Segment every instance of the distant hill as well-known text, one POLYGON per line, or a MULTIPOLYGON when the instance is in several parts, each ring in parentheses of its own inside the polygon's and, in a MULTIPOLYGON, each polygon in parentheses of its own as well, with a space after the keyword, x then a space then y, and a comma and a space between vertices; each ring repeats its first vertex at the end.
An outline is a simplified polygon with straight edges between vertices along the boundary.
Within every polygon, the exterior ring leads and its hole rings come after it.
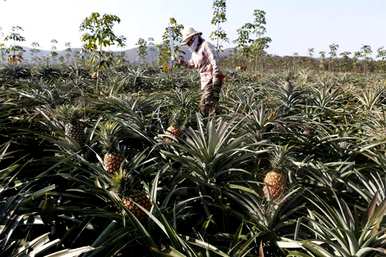
MULTIPOLYGON (((24 62, 29 63, 33 61, 35 57, 43 60, 48 57, 52 52, 48 50, 38 50, 37 52, 33 53, 29 47, 24 47, 25 52, 23 53, 24 62)), ((123 51, 124 57, 127 61, 131 63, 138 64, 142 62, 141 58, 138 54, 137 48, 133 48, 123 51)), ((81 48, 71 48, 71 53, 64 50, 60 51, 57 51, 58 54, 57 59, 58 61, 61 56, 66 59, 65 60, 69 59, 71 61, 75 56, 81 52, 81 48)), ((148 47, 148 53, 145 59, 146 63, 155 63, 158 59, 159 53, 159 49, 156 47, 148 47)), ((228 48, 223 51, 220 55, 221 58, 226 57, 232 54, 234 50, 233 48, 228 48)), ((184 49, 186 53, 185 57, 188 58, 190 57, 190 50, 184 49)), ((122 54, 122 51, 115 51, 114 53, 118 55, 122 54)))

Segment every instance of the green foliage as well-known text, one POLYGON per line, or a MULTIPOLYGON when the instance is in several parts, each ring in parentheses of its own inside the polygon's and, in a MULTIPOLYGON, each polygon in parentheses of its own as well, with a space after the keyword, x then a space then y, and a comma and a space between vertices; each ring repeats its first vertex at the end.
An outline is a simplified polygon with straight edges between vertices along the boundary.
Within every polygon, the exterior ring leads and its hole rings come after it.
POLYGON ((330 53, 329 51, 330 58, 335 58, 337 55, 337 51, 339 47, 339 45, 334 43, 330 45, 329 44, 330 53))
POLYGON ((185 27, 181 24, 178 24, 175 18, 171 17, 169 20, 169 25, 165 29, 162 36, 162 43, 158 46, 159 50, 159 65, 161 65, 161 67, 168 67, 168 64, 171 59, 173 60, 178 56, 180 49, 180 45, 182 41, 182 29, 185 27), (173 55, 173 52, 175 56, 171 56, 173 55))
POLYGON ((4 32, 3 34, 2 29, 0 26, 0 59, 1 57, 0 62, 3 62, 5 58, 6 52, 6 47, 4 39, 4 32))
POLYGON ((212 8, 213 8, 213 14, 212 18, 211 23, 215 28, 215 29, 210 35, 211 39, 216 41, 216 48, 218 52, 222 51, 223 47, 222 42, 226 42, 228 41, 227 34, 223 28, 222 29, 221 24, 227 21, 226 14, 226 1, 224 0, 214 0, 212 8))
POLYGON ((51 47, 51 51, 50 54, 54 61, 58 55, 57 48, 58 41, 55 39, 53 39, 50 41, 52 45, 51 47))
POLYGON ((94 12, 88 17, 84 20, 80 26, 80 30, 85 33, 81 36, 81 40, 85 43, 85 48, 89 50, 96 51, 102 51, 104 47, 108 47, 116 44, 119 46, 124 46, 126 39, 122 36, 117 36, 113 31, 113 27, 116 23, 120 23, 120 19, 117 15, 105 14, 101 16, 98 12, 94 12))
MULTIPOLYGON (((110 256, 309 256, 383 256, 385 249, 386 128, 384 74, 368 74, 321 72, 310 69, 290 72, 277 70, 251 73, 224 69, 227 81, 220 98, 220 114, 208 119, 198 115, 198 73, 178 70, 168 75, 149 65, 133 66, 112 61, 97 87, 80 61, 66 67, 62 65, 4 66, 0 68, 0 232, 0 256, 44 256, 55 255, 110 256), (266 199, 263 193, 265 174, 273 167, 282 171, 287 179, 282 196, 277 199, 266 199), (124 152, 125 159, 116 172, 108 173, 103 165, 102 155, 108 150, 124 152), (80 145, 69 139, 65 126, 68 122, 85 124, 86 140, 80 145), (180 129, 179 136, 169 143, 162 141, 170 123, 180 129), (139 192, 143 196, 128 203, 127 197, 139 192), (138 218, 133 210, 133 205, 143 211, 143 217, 138 218), (140 205, 144 198, 150 201, 150 210, 140 205)), ((284 62, 293 59, 275 59, 284 62)))
POLYGON ((23 28, 19 26, 13 26, 11 32, 5 37, 4 42, 8 43, 8 47, 6 49, 6 53, 8 53, 8 60, 10 64, 17 64, 23 61, 22 53, 24 52, 23 46, 18 45, 22 42, 26 41, 25 37, 21 34, 23 32, 23 28))
POLYGON ((113 31, 113 27, 116 23, 120 23, 120 19, 117 15, 105 14, 101 16, 98 12, 94 12, 88 17, 84 20, 80 26, 80 30, 84 32, 81 38, 81 40, 85 43, 84 47, 86 50, 91 52, 91 58, 90 60, 97 78, 99 79, 100 73, 104 69, 111 64, 112 60, 107 54, 103 52, 103 48, 115 45, 122 47, 125 45, 126 38, 123 36, 117 36, 113 31))
POLYGON ((266 15, 265 11, 261 10, 254 10, 254 23, 247 23, 237 30, 238 37, 235 41, 239 50, 244 55, 248 57, 253 55, 256 56, 260 56, 265 54, 265 49, 269 48, 269 44, 271 41, 271 37, 265 37, 266 29, 265 27, 266 23, 265 15, 266 15))
POLYGON ((309 47, 308 52, 309 57, 313 57, 314 55, 315 49, 314 48, 310 48, 309 47))
POLYGON ((137 48, 137 50, 138 54, 142 61, 142 63, 144 63, 146 62, 146 58, 148 51, 147 45, 147 41, 145 39, 141 38, 139 38, 136 44, 137 48))

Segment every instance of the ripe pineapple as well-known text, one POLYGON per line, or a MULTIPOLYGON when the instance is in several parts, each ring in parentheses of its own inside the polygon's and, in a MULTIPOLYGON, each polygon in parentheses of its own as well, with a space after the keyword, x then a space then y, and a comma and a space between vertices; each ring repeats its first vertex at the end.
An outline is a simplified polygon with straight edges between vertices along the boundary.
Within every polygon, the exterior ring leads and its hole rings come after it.
POLYGON ((267 199, 278 199, 283 193, 285 188, 286 180, 285 176, 281 170, 277 169, 273 169, 266 173, 266 174, 264 178, 264 185, 263 189, 264 195, 267 199))
POLYGON ((107 121, 100 124, 100 129, 98 134, 101 145, 102 144, 104 153, 103 162, 104 167, 107 172, 112 173, 118 171, 121 165, 124 160, 124 148, 120 145, 121 141, 120 138, 122 131, 122 127, 118 122, 114 121, 107 121))
POLYGON ((170 137, 165 137, 163 138, 163 142, 166 144, 170 144, 174 141, 172 140, 177 140, 182 134, 182 130, 178 127, 175 125, 173 124, 169 126, 166 131, 165 134, 169 136, 170 137))
POLYGON ((121 165, 124 160, 124 157, 121 155, 116 153, 112 153, 106 152, 103 159, 105 170, 110 173, 114 173, 114 172, 118 171, 121 165))
POLYGON ((147 193, 144 191, 134 191, 127 197, 123 197, 122 199, 124 206, 128 209, 139 219, 143 219, 147 217, 147 214, 138 207, 134 202, 141 206, 145 209, 149 211, 152 205, 149 198, 147 193))
POLYGON ((287 182, 287 175, 285 171, 289 166, 288 151, 290 147, 284 146, 276 146, 272 152, 272 156, 270 160, 271 168, 265 175, 263 182, 264 182, 263 191, 264 195, 267 200, 276 200, 282 196, 285 191, 287 182))
POLYGON ((121 195, 122 202, 125 207, 139 219, 147 218, 147 214, 138 207, 138 204, 149 212, 152 206, 149 195, 144 189, 143 185, 141 182, 140 174, 124 170, 114 174, 113 178, 115 186, 115 188, 118 188, 118 194, 121 195))
POLYGON ((168 127, 166 131, 166 133, 170 135, 175 137, 176 138, 180 137, 182 134, 182 130, 178 127, 174 126, 176 125, 172 125, 168 127))

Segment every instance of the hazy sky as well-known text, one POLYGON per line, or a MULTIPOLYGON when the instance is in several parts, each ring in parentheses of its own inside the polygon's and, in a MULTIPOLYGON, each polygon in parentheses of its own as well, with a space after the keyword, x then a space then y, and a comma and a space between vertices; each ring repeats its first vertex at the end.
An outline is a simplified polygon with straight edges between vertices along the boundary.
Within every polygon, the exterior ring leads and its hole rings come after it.
MULTIPOLYGON (((314 47, 317 53, 321 50, 328 50, 328 45, 332 43, 339 43, 340 51, 347 50, 351 51, 357 50, 364 44, 370 44, 374 50, 381 46, 386 46, 386 0, 227 0, 227 13, 228 21, 224 26, 231 40, 236 39, 236 30, 243 24, 253 19, 252 14, 254 9, 264 9, 267 13, 267 34, 273 39, 268 52, 282 55, 295 53, 306 54, 308 48, 314 47)), ((0 26, 6 34, 14 24, 23 27, 28 46, 34 41, 40 42, 41 48, 49 49, 51 38, 59 41, 58 48, 64 48, 65 42, 71 42, 73 47, 81 47, 79 26, 83 19, 94 11, 119 15, 122 21, 116 27, 116 32, 127 37, 127 48, 132 48, 139 37, 147 38, 152 36, 156 41, 160 41, 162 32, 168 22, 168 18, 172 16, 185 26, 192 26, 201 31, 207 36, 211 30, 210 21, 212 13, 211 6, 212 0, 6 0, 0 0, 0 26)))

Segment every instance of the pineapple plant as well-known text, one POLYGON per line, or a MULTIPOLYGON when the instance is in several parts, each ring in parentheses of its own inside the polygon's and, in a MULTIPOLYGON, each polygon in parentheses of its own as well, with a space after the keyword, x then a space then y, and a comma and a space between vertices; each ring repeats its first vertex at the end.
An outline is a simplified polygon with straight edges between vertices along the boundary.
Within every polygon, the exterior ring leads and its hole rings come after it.
POLYGON ((64 127, 65 136, 73 141, 77 143, 81 146, 86 142, 86 132, 85 134, 86 126, 85 121, 81 118, 84 114, 84 110, 80 107, 71 105, 62 105, 57 108, 56 113, 58 117, 63 120, 65 124, 64 127))
POLYGON ((263 188, 264 197, 268 200, 277 200, 282 196, 286 189, 288 176, 285 172, 289 165, 288 153, 289 147, 287 146, 276 146, 272 152, 272 156, 270 160, 271 167, 266 173, 263 180, 264 185, 263 188))
POLYGON ((125 149, 121 144, 122 126, 118 122, 110 120, 100 124, 99 136, 100 142, 102 145, 104 154, 103 159, 103 165, 106 171, 111 174, 119 170, 122 163, 125 159, 124 154, 125 149))
POLYGON ((135 172, 131 172, 126 170, 122 170, 113 175, 113 183, 118 192, 121 197, 122 203, 131 213, 141 220, 147 217, 146 213, 138 206, 140 206, 149 211, 152 206, 149 195, 144 189, 139 176, 135 172))
POLYGON ((163 142, 166 144, 169 144, 178 139, 182 136, 183 132, 183 130, 182 128, 184 123, 186 123, 186 119, 182 119, 184 118, 184 115, 182 115, 182 111, 178 111, 180 112, 173 112, 173 113, 170 120, 170 124, 166 130, 165 133, 166 137, 163 138, 163 142))

